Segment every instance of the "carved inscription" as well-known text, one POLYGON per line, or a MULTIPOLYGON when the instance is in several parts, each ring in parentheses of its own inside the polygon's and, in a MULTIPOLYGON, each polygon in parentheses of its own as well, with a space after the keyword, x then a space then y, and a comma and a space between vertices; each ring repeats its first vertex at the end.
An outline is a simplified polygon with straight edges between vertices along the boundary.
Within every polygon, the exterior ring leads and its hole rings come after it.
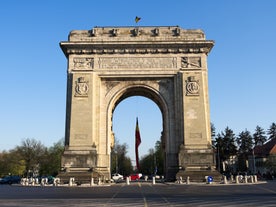
POLYGON ((201 139, 202 137, 202 133, 190 133, 190 138, 195 139, 201 139))
POLYGON ((87 140, 88 135, 86 134, 75 134, 75 139, 78 140, 87 140))
POLYGON ((73 59, 74 65, 74 69, 77 70, 89 70, 93 69, 94 63, 94 59, 92 58, 75 58, 73 59))
POLYGON ((151 68, 176 68, 177 64, 176 58, 174 57, 161 58, 159 57, 152 58, 148 57, 102 57, 104 58, 99 58, 99 68, 102 69, 130 69, 151 68))

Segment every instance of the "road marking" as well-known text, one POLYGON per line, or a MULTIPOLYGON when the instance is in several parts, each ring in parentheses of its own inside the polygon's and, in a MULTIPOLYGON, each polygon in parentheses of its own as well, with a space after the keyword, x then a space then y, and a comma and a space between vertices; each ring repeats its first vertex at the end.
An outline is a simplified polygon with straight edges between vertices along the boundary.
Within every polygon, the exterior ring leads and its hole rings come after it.
POLYGON ((168 199, 157 191, 156 190, 153 185, 150 185, 155 192, 164 200, 167 205, 167 206, 171 206, 171 204, 168 199))
POLYGON ((143 197, 144 203, 144 207, 145 207, 149 206, 147 205, 147 201, 145 197, 143 197))
POLYGON ((105 204, 104 206, 108 206, 106 205, 110 206, 108 205, 110 204, 112 200, 114 200, 117 195, 118 195, 121 190, 121 188, 122 188, 126 185, 125 184, 121 185, 121 186, 113 195, 105 204))
POLYGON ((142 191, 142 187, 140 182, 138 182, 138 185, 141 189, 140 191, 143 197, 144 205, 144 207, 148 207, 147 201, 145 196, 144 195, 143 191, 142 191))
POLYGON ((259 188, 272 193, 276 194, 276 191, 272 190, 259 186, 256 185, 256 188, 259 188))

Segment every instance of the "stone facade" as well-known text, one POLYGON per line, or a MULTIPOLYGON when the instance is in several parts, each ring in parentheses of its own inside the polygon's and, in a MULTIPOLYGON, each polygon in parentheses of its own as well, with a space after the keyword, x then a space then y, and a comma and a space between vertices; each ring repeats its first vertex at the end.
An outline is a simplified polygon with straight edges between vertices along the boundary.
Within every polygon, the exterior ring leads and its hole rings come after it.
POLYGON ((65 146, 65 151, 62 157, 62 171, 59 176, 67 177, 77 172, 91 176, 96 174, 100 175, 106 179, 110 179, 110 153, 114 140, 112 128, 112 114, 116 106, 124 99, 134 95, 140 95, 149 98, 157 104, 162 114, 163 124, 162 141, 165 148, 165 157, 166 179, 172 179, 184 172, 190 174, 194 171, 204 172, 210 170, 214 170, 214 162, 211 144, 208 91, 207 62, 207 56, 215 42, 206 39, 204 33, 200 30, 186 30, 179 27, 95 27, 90 30, 82 30, 72 31, 69 35, 69 40, 59 43, 68 60, 67 93, 67 102, 65 146))

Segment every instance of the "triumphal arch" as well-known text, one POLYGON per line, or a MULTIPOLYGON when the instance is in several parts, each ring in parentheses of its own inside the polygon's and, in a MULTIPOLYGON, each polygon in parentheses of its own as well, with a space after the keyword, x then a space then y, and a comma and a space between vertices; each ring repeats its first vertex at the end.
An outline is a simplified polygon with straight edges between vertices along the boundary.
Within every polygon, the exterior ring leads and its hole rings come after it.
POLYGON ((68 40, 60 43, 61 48, 68 60, 65 150, 62 159, 62 169, 59 175, 63 180, 72 177, 82 182, 86 181, 93 177, 110 179, 110 154, 114 141, 114 134, 112 130, 112 117, 114 109, 123 100, 131 96, 143 96, 149 98, 157 104, 162 114, 163 129, 162 138, 165 155, 165 177, 169 180, 181 176, 190 176, 191 180, 201 179, 216 172, 211 140, 208 93, 207 56, 214 45, 214 41, 206 40, 204 32, 200 30, 191 30, 183 29, 177 26, 160 26, 156 27, 95 27, 90 30, 76 30, 70 32, 68 40))

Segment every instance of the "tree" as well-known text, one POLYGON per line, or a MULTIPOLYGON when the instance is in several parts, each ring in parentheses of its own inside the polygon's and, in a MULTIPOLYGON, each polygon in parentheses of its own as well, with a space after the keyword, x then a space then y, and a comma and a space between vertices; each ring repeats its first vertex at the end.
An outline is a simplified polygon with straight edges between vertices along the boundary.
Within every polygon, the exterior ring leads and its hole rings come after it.
POLYGON ((25 171, 24 175, 27 176, 34 176, 38 175, 38 173, 40 166, 41 162, 47 151, 47 148, 39 141, 34 140, 36 139, 32 139, 26 138, 28 139, 23 140, 21 146, 17 146, 16 149, 16 150, 20 156, 20 159, 24 160, 25 164, 25 171))
POLYGON ((223 170, 227 172, 228 171, 229 173, 230 169, 228 168, 223 168, 223 163, 227 163, 225 161, 231 158, 231 156, 232 156, 236 155, 237 151, 237 147, 235 144, 235 135, 233 131, 228 127, 226 127, 224 131, 218 134, 216 140, 215 138, 215 142, 217 161, 217 168, 220 172, 223 170))
POLYGON ((276 124, 273 122, 268 130, 267 135, 268 133, 268 140, 276 139, 276 124))
POLYGON ((222 168, 221 170, 222 165, 221 164, 222 160, 225 160, 226 159, 224 153, 223 138, 220 133, 218 133, 216 138, 215 140, 216 156, 216 166, 219 172, 220 171, 221 172, 222 168))
POLYGON ((221 133, 223 140, 222 149, 224 152, 224 160, 231 158, 229 157, 237 154, 237 148, 235 144, 235 135, 232 130, 228 127, 226 127, 225 131, 221 133))
POLYGON ((42 175, 49 175, 56 176, 60 170, 61 168, 61 157, 64 150, 64 139, 62 139, 56 143, 45 151, 45 155, 43 156, 42 157, 40 164, 39 174, 42 175))
POLYGON ((20 176, 24 174, 25 168, 25 164, 24 160, 22 160, 20 156, 16 150, 11 150, 8 152, 2 152, 0 155, 0 176, 2 177, 6 175, 18 175, 20 176))
POLYGON ((155 169, 157 174, 159 175, 163 175, 164 173, 164 151, 163 146, 161 140, 157 141, 156 140, 155 149, 155 165, 156 169, 155 169))
POLYGON ((149 175, 153 175, 155 170, 154 149, 152 148, 150 149, 149 150, 148 154, 143 156, 140 161, 140 171, 142 174, 149 175))
POLYGON ((149 149, 149 150, 148 154, 143 156, 140 161, 140 171, 142 174, 149 175, 156 175, 154 174, 163 175, 164 173, 164 151, 162 142, 160 137, 160 140, 156 141, 154 150, 153 148, 149 149))
POLYGON ((118 140, 115 139, 115 146, 112 148, 111 153, 111 173, 119 173, 126 176, 132 173, 133 171, 133 167, 130 158, 126 156, 128 147, 126 143, 125 143, 121 145, 118 140))
POLYGON ((211 123, 211 133, 212 145, 216 144, 215 143, 216 135, 216 129, 213 123, 211 123))
POLYGON ((265 135, 265 133, 264 129, 257 125, 255 131, 254 135, 253 133, 254 144, 255 146, 258 145, 262 145, 266 142, 267 138, 265 135))
POLYGON ((218 134, 216 140, 215 138, 215 143, 217 154, 216 152, 217 158, 217 169, 220 171, 222 171, 223 167, 221 163, 222 163, 230 158, 231 156, 236 155, 237 149, 236 145, 235 144, 235 135, 232 130, 228 127, 226 127, 225 131, 218 134))
POLYGON ((241 171, 247 171, 247 167, 246 162, 248 158, 249 153, 253 152, 252 151, 253 143, 253 139, 249 131, 247 130, 245 130, 240 133, 236 140, 239 147, 238 152, 238 169, 241 171))
POLYGON ((237 138, 236 141, 238 145, 239 149, 238 150, 239 154, 243 154, 245 155, 251 152, 253 147, 253 139, 249 131, 246 128, 246 130, 241 132, 237 138))

